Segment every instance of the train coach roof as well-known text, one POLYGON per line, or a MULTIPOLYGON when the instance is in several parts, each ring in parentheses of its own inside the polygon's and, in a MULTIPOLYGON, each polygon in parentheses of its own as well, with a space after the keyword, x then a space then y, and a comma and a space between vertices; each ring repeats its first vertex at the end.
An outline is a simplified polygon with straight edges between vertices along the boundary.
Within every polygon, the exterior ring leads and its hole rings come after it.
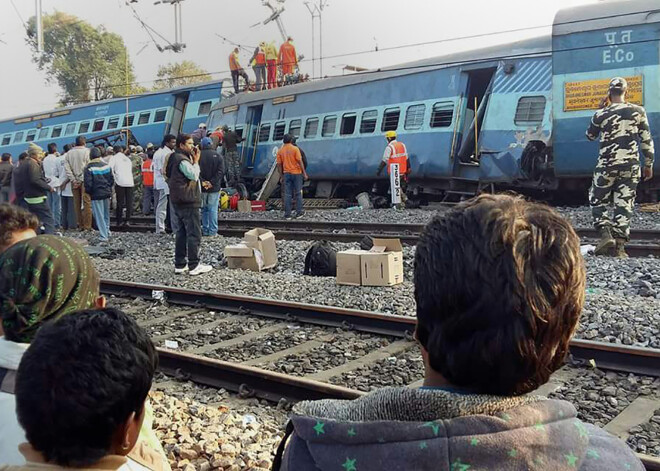
MULTIPOLYGON (((89 107, 94 107, 117 102, 125 101, 127 97, 115 97, 104 100, 93 101, 42 111, 13 116, 0 119, 0 123, 28 117, 41 115, 66 110, 72 111, 78 109, 89 107)), ((188 91, 199 90, 203 90, 207 87, 212 88, 223 83, 229 79, 225 79, 202 82, 165 89, 156 90, 129 96, 130 100, 161 94, 165 94, 169 93, 174 94, 188 91)))
POLYGON ((275 98, 359 84, 387 78, 440 69, 463 64, 477 62, 487 62, 501 59, 551 54, 551 36, 545 36, 537 37, 485 48, 468 50, 377 69, 372 69, 364 72, 327 78, 288 86, 256 93, 243 93, 224 99, 214 107, 214 109, 275 98))
POLYGON ((622 27, 637 24, 660 22, 660 2, 656 0, 627 0, 623 1, 605 1, 561 10, 556 14, 553 26, 553 36, 610 28, 622 27))

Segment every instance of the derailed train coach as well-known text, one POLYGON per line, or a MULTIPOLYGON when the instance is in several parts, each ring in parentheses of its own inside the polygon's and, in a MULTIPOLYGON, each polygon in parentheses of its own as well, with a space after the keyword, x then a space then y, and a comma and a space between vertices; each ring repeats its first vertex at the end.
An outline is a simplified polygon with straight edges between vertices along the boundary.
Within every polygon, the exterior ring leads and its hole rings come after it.
POLYGON ((408 192, 423 199, 474 194, 485 187, 539 190, 551 193, 573 190, 585 192, 598 155, 598 143, 587 141, 584 134, 592 115, 607 92, 608 81, 615 76, 625 76, 630 84, 630 101, 645 105, 656 145, 660 126, 659 106, 660 10, 655 0, 631 0, 620 2, 608 2, 563 10, 557 14, 551 36, 529 39, 505 45, 463 52, 371 71, 231 97, 214 106, 209 116, 209 129, 228 124, 245 139, 240 148, 244 179, 257 189, 269 173, 285 132, 297 136, 299 145, 306 153, 312 182, 305 192, 314 197, 346 196, 374 188, 381 192, 387 191, 387 179, 375 177, 385 144, 383 133, 394 129, 408 149, 412 171, 408 192))

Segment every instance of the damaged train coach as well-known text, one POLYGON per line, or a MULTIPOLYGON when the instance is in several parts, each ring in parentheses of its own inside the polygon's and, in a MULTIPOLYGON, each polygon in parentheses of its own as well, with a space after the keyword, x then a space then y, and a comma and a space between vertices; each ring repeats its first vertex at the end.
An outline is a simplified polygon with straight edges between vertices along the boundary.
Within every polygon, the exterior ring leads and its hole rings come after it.
POLYGON ((385 146, 384 133, 393 129, 407 146, 412 171, 408 187, 409 197, 425 200, 468 196, 486 188, 507 188, 556 194, 573 191, 586 193, 598 153, 598 143, 587 141, 584 133, 613 76, 624 76, 630 84, 629 100, 645 106, 656 145, 660 131, 660 7, 655 0, 631 0, 565 9, 556 15, 551 35, 358 73, 225 98, 213 107, 208 117, 208 129, 228 125, 244 138, 240 148, 243 179, 255 192, 268 176, 285 133, 294 135, 307 156, 310 181, 305 190, 307 197, 349 197, 363 191, 387 192, 389 182, 376 174, 385 146))

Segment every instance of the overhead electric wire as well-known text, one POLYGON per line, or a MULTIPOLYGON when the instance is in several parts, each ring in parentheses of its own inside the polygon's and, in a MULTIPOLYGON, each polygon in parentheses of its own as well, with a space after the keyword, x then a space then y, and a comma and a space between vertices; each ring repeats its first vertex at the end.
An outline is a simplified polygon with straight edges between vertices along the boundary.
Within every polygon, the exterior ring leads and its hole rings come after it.
MULTIPOLYGON (((452 41, 478 38, 549 27, 595 21, 620 17, 635 15, 648 12, 645 10, 616 15, 609 15, 578 20, 572 20, 548 25, 527 27, 444 39, 411 44, 395 46, 374 50, 373 49, 323 57, 322 59, 328 59, 344 57, 361 54, 379 52, 404 48, 435 44, 452 41)), ((487 61, 532 57, 560 52, 567 52, 605 47, 609 45, 593 45, 591 46, 582 46, 557 50, 550 49, 529 53, 523 53, 515 55, 510 54, 505 56, 479 58, 467 60, 462 60, 396 67, 379 68, 357 73, 351 75, 364 75, 376 73, 409 70, 453 65, 458 64, 469 64, 487 61)), ((185 75, 177 78, 192 78, 207 75, 229 74, 230 70, 185 75)), ((127 87, 126 83, 104 85, 97 90, 105 90, 114 88, 127 87)), ((163 78, 132 82, 127 85, 137 85, 149 83, 154 83, 163 78)), ((626 45, 660 41, 660 39, 648 39, 625 43, 626 45)), ((345 76, 340 74, 310 79, 312 81, 345 76)), ((137 97, 143 94, 122 95, 116 98, 130 98, 137 97)), ((79 88, 72 92, 91 90, 91 88, 79 88)), ((72 104, 94 103, 81 100, 72 104)), ((299 62, 308 62, 312 59, 306 59, 299 62)), ((143 23, 139 16, 137 20, 143 23)), ((223 39, 228 39, 219 35, 223 39)))
POLYGON ((168 45, 173 47, 173 45, 168 39, 146 23, 140 16, 133 6, 133 5, 127 2, 126 5, 131 9, 136 20, 140 23, 143 28, 147 33, 152 41, 160 52, 162 48, 156 41, 152 34, 152 32, 165 41, 168 45))

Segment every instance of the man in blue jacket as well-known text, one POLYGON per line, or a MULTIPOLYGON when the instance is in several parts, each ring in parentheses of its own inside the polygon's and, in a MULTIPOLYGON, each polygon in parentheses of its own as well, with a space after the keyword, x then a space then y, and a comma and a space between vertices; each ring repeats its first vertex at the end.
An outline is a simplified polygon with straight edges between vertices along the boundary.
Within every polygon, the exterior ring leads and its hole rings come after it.
POLYGON ((86 167, 84 173, 84 182, 85 192, 91 196, 91 207, 94 219, 98 228, 101 242, 107 242, 110 234, 110 200, 114 183, 114 178, 110 166, 102 158, 103 154, 99 148, 91 148, 90 155, 90 162, 86 167))

